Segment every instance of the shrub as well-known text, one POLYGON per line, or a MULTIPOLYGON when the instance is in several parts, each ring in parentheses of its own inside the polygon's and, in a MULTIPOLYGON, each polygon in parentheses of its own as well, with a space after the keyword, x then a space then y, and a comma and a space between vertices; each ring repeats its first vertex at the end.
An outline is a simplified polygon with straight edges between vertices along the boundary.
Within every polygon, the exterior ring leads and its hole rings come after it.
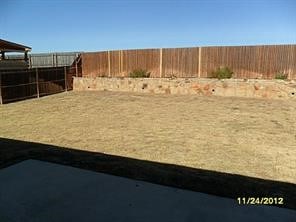
POLYGON ((212 72, 212 78, 216 78, 221 79, 231 78, 233 74, 233 72, 230 68, 226 67, 219 67, 218 69, 212 72))
POLYGON ((130 74, 129 72, 129 77, 134 78, 149 78, 150 76, 150 72, 145 71, 147 70, 139 69, 135 69, 137 70, 133 70, 130 74))
POLYGON ((288 77, 288 75, 282 72, 278 72, 280 73, 276 73, 275 78, 276 79, 286 80, 288 77))
POLYGON ((168 76, 166 77, 172 79, 173 79, 177 78, 177 74, 172 74, 168 76))

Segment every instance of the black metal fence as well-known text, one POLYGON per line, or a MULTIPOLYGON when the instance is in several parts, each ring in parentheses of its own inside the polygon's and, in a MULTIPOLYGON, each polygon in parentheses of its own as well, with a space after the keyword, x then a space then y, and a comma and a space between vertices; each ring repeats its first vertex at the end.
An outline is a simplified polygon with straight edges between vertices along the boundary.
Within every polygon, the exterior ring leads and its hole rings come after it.
POLYGON ((78 76, 77 69, 76 67, 66 66, 65 67, 43 68, 39 68, 16 70, 0 70, 0 104, 31 98, 38 98, 42 96, 49 95, 73 89, 73 83, 72 76, 78 76))

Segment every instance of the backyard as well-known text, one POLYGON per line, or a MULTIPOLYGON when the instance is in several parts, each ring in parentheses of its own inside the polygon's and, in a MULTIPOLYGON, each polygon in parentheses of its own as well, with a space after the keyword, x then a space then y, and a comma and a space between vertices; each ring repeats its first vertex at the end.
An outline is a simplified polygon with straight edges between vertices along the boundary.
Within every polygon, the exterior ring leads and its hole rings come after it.
POLYGON ((164 95, 111 92, 97 92, 93 91, 85 92, 78 92, 72 91, 50 96, 8 104, 0 106, 0 137, 55 145, 72 148, 160 162, 230 173, 266 179, 296 183, 296 100, 276 100, 221 97, 207 97, 192 95, 164 95))

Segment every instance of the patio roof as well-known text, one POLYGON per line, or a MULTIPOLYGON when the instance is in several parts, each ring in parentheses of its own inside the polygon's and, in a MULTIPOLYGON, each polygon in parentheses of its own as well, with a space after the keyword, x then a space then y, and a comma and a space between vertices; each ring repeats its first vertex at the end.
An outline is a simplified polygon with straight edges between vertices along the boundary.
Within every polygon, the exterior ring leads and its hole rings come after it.
POLYGON ((2 39, 0 39, 0 52, 26 52, 31 51, 31 47, 30 47, 23 45, 12 42, 7 41, 2 39))

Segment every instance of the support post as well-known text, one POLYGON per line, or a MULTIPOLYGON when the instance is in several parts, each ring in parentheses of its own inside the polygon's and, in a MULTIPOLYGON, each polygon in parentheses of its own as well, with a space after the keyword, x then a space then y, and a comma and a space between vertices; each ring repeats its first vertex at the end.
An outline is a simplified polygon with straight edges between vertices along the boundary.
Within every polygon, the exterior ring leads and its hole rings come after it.
POLYGON ((37 98, 39 98, 40 97, 39 92, 39 81, 38 68, 36 68, 36 84, 37 94, 37 98))
POLYGON ((5 52, 1 52, 1 59, 0 60, 4 60, 5 58, 5 52))
POLYGON ((55 55, 55 67, 58 67, 58 56, 56 52, 55 55))
POLYGON ((29 67, 32 68, 32 57, 29 53, 29 67))
POLYGON ((202 47, 199 47, 199 55, 198 60, 199 58, 198 63, 198 78, 202 77, 201 76, 201 53, 202 47))
POLYGON ((78 77, 78 68, 77 59, 75 62, 75 67, 76 77, 78 77))
POLYGON ((2 105, 3 104, 2 95, 2 75, 0 72, 0 104, 2 105))
POLYGON ((120 50, 120 61, 121 59, 120 66, 120 76, 122 76, 123 70, 123 52, 124 51, 120 50))
POLYGON ((111 66, 110 61, 110 52, 108 49, 108 77, 111 77, 111 67, 110 64, 111 66))
POLYGON ((55 67, 55 57, 53 52, 52 57, 52 67, 55 67))
POLYGON ((119 62, 118 60, 119 64, 118 62, 119 66, 118 73, 115 74, 115 76, 119 76, 121 73, 121 52, 119 49, 118 54, 119 62))
POLYGON ((75 66, 75 72, 77 78, 78 76, 78 65, 77 58, 78 60, 78 55, 76 52, 75 66))
POLYGON ((162 78, 162 61, 163 63, 162 59, 163 61, 163 57, 162 54, 163 56, 163 51, 161 47, 160 49, 160 60, 159 64, 161 64, 159 66, 160 78, 162 78))
POLYGON ((28 62, 28 52, 26 50, 24 54, 24 59, 27 64, 28 62))
POLYGON ((65 65, 64 69, 64 73, 65 85, 65 90, 67 93, 67 70, 65 65))

